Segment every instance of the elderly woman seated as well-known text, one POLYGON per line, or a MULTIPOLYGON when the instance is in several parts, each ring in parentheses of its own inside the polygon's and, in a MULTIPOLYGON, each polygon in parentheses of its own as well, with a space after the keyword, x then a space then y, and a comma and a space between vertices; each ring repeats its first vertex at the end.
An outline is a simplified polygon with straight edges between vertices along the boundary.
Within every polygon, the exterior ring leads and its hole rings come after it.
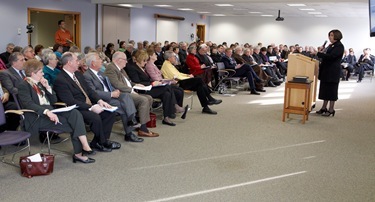
POLYGON ((218 100, 212 97, 210 94, 211 93, 208 87, 201 78, 194 78, 194 76, 190 74, 185 74, 178 71, 174 66, 175 58, 173 51, 166 51, 164 54, 164 58, 165 60, 162 66, 161 71, 164 78, 172 80, 177 80, 180 87, 186 90, 196 91, 202 107, 203 107, 202 112, 203 113, 216 115, 217 113, 209 108, 208 105, 219 104, 223 101, 222 100, 218 100))
POLYGON ((18 89, 19 100, 22 108, 34 110, 38 116, 32 113, 25 113, 25 129, 32 134, 38 134, 40 128, 48 128, 55 129, 70 133, 74 151, 73 160, 74 164, 77 161, 84 163, 92 163, 96 160, 83 155, 86 154, 94 154, 89 145, 86 136, 86 131, 83 118, 80 112, 75 109, 65 112, 61 112, 56 114, 51 111, 54 108, 50 105, 58 101, 55 93, 52 89, 48 82, 43 76, 42 67, 43 69, 43 64, 39 61, 35 59, 31 59, 26 62, 24 66, 25 68, 26 77, 24 81, 19 84, 18 89))

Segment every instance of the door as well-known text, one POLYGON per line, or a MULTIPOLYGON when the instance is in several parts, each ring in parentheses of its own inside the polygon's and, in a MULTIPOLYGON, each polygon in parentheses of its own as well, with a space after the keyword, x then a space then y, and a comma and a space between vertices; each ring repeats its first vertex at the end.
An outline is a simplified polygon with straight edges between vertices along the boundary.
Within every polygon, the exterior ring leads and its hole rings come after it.
POLYGON ((34 25, 34 29, 29 35, 29 45, 34 46, 41 43, 45 47, 51 47, 55 44, 54 35, 55 37, 55 32, 59 29, 58 24, 58 20, 64 20, 66 23, 66 28, 69 30, 73 37, 73 41, 76 45, 80 47, 80 13, 67 11, 62 11, 50 10, 34 8, 28 8, 28 23, 34 25))
POLYGON ((199 40, 205 42, 205 25, 197 25, 197 32, 196 37, 197 35, 197 40, 199 40))
POLYGON ((102 43, 103 45, 107 45, 108 43, 112 43, 115 45, 115 49, 118 50, 120 41, 129 41, 130 35, 130 9, 121 7, 105 6, 104 4, 103 9, 103 18, 102 43))

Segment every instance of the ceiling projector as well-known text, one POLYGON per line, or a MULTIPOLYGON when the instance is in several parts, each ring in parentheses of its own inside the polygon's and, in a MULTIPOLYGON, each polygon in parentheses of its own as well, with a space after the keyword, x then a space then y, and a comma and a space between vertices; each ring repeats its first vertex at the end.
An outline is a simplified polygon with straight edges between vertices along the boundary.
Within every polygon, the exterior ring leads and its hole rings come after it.
POLYGON ((274 20, 279 21, 284 21, 284 18, 280 16, 280 10, 278 10, 278 17, 274 20))

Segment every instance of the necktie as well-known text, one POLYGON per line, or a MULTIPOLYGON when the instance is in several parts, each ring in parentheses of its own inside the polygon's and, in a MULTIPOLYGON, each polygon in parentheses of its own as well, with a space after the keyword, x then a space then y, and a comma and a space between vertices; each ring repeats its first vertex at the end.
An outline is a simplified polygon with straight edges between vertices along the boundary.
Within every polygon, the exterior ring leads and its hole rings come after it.
POLYGON ((86 99, 86 104, 91 105, 92 105, 92 104, 88 96, 82 87, 75 75, 73 75, 73 79, 74 81, 78 86, 84 95, 86 99))
POLYGON ((97 74, 99 78, 101 81, 101 82, 105 88, 109 91, 112 91, 108 83, 107 84, 107 80, 100 74, 102 73, 99 73, 97 74))
POLYGON ((19 71, 19 72, 21 76, 22 80, 23 79, 26 77, 22 70, 19 71))

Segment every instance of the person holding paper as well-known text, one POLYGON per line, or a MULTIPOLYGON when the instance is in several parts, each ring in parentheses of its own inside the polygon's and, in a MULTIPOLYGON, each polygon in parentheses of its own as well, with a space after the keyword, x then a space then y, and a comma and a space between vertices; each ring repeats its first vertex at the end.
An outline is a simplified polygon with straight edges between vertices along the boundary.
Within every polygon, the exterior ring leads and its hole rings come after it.
POLYGON ((64 20, 59 20, 58 23, 59 29, 56 31, 55 36, 55 43, 60 45, 63 46, 63 52, 65 52, 69 50, 70 49, 70 45, 73 44, 73 38, 69 30, 66 29, 66 25, 64 20))
POLYGON ((115 121, 115 115, 117 114, 108 111, 104 111, 103 108, 111 108, 113 107, 100 98, 97 93, 88 86, 83 76, 78 70, 78 60, 76 54, 69 52, 63 54, 61 61, 64 68, 56 78, 55 83, 53 87, 59 99, 69 105, 77 104, 78 108, 77 108, 81 113, 85 122, 89 125, 91 130, 94 134, 94 137, 90 144, 93 149, 104 152, 109 152, 113 149, 118 149, 122 146, 120 143, 109 140, 113 125, 115 121))
POLYGON ((206 114, 216 115, 218 113, 210 109, 207 105, 216 105, 221 103, 223 101, 214 98, 210 95, 211 93, 208 87, 201 78, 197 78, 190 74, 190 75, 179 72, 173 65, 175 59, 173 51, 165 51, 164 56, 165 60, 161 69, 164 78, 174 80, 176 79, 181 88, 188 90, 192 90, 197 92, 197 95, 200 101, 201 106, 203 107, 202 112, 206 114))
POLYGON ((35 59, 26 61, 25 66, 25 72, 26 76, 25 80, 18 85, 19 97, 20 104, 23 109, 30 109, 36 112, 38 114, 30 113, 25 113, 25 129, 32 134, 39 134, 39 128, 47 128, 56 129, 71 133, 71 139, 74 151, 73 162, 92 163, 96 160, 83 155, 86 154, 94 154, 86 138, 86 131, 82 115, 78 110, 73 109, 70 111, 53 114, 51 104, 55 103, 57 100, 56 94, 43 76, 43 64, 39 61, 35 59))
POLYGON ((134 128, 131 126, 134 125, 133 119, 135 119, 136 109, 133 100, 129 94, 130 93, 122 93, 118 90, 113 88, 109 81, 108 77, 107 77, 100 71, 103 61, 96 52, 92 53, 88 53, 86 56, 86 61, 88 69, 84 74, 85 79, 89 87, 95 91, 99 96, 100 98, 114 106, 116 106, 119 108, 115 111, 120 114, 125 132, 125 141, 137 142, 141 142, 144 140, 138 137, 132 132, 134 128))
POLYGON ((124 69, 127 62, 127 58, 125 53, 117 51, 113 54, 112 58, 112 62, 107 66, 104 73, 109 79, 113 87, 117 89, 122 93, 130 93, 130 94, 137 109, 140 120, 141 126, 138 132, 138 136, 147 137, 157 137, 160 135, 147 129, 146 123, 150 120, 150 110, 153 100, 151 96, 143 94, 139 94, 134 91, 133 87, 134 83, 131 82, 129 78, 124 69))
POLYGON ((150 78, 144 69, 149 57, 147 53, 143 50, 139 50, 134 53, 133 63, 128 63, 125 68, 127 73, 132 81, 137 84, 148 86, 152 85, 153 86, 150 90, 142 91, 138 91, 139 93, 144 94, 148 94, 154 98, 158 98, 162 100, 163 114, 164 118, 162 122, 163 124, 171 126, 176 126, 170 119, 175 118, 176 108, 175 109, 176 102, 176 98, 172 89, 169 85, 162 86, 162 83, 157 81, 153 83, 150 78))

